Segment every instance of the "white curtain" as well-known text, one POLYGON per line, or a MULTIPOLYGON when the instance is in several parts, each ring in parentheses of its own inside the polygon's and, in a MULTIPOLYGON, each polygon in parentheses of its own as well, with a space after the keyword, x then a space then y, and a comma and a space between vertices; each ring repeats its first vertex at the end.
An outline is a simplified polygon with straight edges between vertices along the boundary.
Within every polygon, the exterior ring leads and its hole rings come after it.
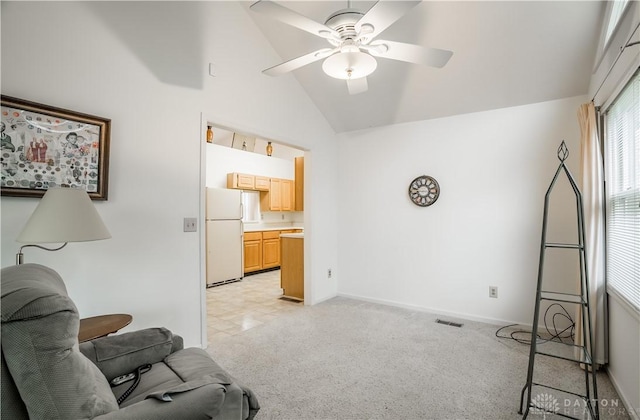
MULTIPOLYGON (((606 340, 605 261, 605 248, 604 221, 605 211, 603 161, 598 132, 595 105, 591 102, 581 105, 578 111, 578 117, 581 133, 581 149, 580 170, 581 188, 584 212, 586 259, 586 265, 589 276, 589 294, 591 317, 591 328, 593 329, 595 362, 601 365, 605 364, 608 358, 606 340)), ((582 327, 579 312, 576 321, 576 344, 582 345, 583 341, 582 327)))

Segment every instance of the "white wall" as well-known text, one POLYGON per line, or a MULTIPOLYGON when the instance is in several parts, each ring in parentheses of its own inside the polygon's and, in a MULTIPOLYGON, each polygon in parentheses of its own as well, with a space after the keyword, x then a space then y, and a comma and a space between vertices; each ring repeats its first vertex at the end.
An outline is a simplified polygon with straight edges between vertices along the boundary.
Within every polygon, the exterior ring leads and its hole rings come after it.
MULTIPOLYGON (((306 225, 307 273, 312 280, 311 301, 323 300, 336 294, 336 282, 323 280, 322 272, 337 260, 336 207, 336 144, 333 132, 292 76, 273 79, 260 74, 265 65, 280 59, 261 36, 242 4, 233 2, 1 2, 2 59, 2 93, 4 94, 112 119, 109 200, 95 203, 114 238, 94 243, 73 244, 55 254, 29 249, 25 256, 27 261, 45 264, 60 272, 83 317, 114 312, 132 313, 134 321, 127 330, 163 325, 184 336, 187 345, 201 345, 202 317, 200 303, 204 288, 200 247, 202 235, 182 232, 182 218, 202 215, 201 188, 205 184, 200 172, 203 118, 283 141, 310 151, 308 166, 318 169, 308 173, 305 217, 314 216, 306 225), (207 75, 209 61, 215 62, 218 74, 215 78, 207 75)), ((2 266, 12 265, 18 245, 14 240, 39 200, 2 197, 2 266)))
MULTIPOLYGON (((584 96, 556 101, 339 134, 339 235, 340 273, 339 294, 478 319, 531 324, 535 297, 544 195, 559 163, 555 151, 564 139, 570 149, 569 166, 576 175, 579 152, 579 130, 576 114, 579 105, 587 100, 584 96), (408 198, 408 185, 416 176, 431 175, 439 182, 441 193, 437 202, 426 209, 415 206, 408 198), (489 286, 498 286, 498 299, 488 298, 489 286)), ((554 195, 549 239, 575 241, 575 202, 564 184, 560 184, 554 195)), ((561 257, 546 264, 555 291, 577 284, 574 265, 567 268, 561 257)))
POLYGON ((214 144, 207 144, 206 147, 207 158, 206 185, 210 187, 226 188, 227 184, 227 173, 236 172, 277 178, 294 179, 295 175, 294 161, 264 155, 240 150, 214 144))
MULTIPOLYGON (((254 138, 255 140, 254 147, 252 152, 266 156, 266 149, 268 142, 272 142, 272 157, 289 160, 293 161, 295 157, 304 156, 304 150, 299 149, 288 146, 270 139, 254 138)), ((213 143, 219 145, 230 147, 233 147, 234 132, 218 127, 213 126, 212 129, 214 136, 213 143)))
POLYGON ((640 354, 640 316, 637 311, 614 294, 608 295, 609 319, 609 363, 607 370, 614 385, 627 409, 632 413, 631 418, 636 419, 640 418, 640 370, 638 366, 640 354))

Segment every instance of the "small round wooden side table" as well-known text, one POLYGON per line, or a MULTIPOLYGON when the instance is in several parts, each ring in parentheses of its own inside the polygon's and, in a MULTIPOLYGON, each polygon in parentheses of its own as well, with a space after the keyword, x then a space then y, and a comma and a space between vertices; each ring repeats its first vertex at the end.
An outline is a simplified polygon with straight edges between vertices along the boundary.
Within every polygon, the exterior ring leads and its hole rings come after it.
POLYGON ((131 323, 132 319, 132 316, 128 314, 108 314, 110 315, 105 315, 86 318, 80 320, 79 334, 78 337, 79 342, 83 342, 106 336, 109 334, 114 333, 131 323))

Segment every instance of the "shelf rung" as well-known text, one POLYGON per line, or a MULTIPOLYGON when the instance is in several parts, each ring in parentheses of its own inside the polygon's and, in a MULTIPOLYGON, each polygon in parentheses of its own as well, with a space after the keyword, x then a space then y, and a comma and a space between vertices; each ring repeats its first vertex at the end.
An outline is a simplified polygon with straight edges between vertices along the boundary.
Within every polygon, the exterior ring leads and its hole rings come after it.
POLYGON ((539 383, 533 382, 532 381, 532 386, 538 386, 547 388, 561 392, 573 395, 584 399, 586 400, 590 399, 587 396, 577 393, 569 391, 555 387, 539 383))
POLYGON ((558 292, 546 290, 541 290, 541 293, 550 293, 559 295, 570 296, 581 297, 581 295, 576 293, 570 293, 558 292))
POLYGON ((577 244, 572 244, 554 243, 545 243, 545 247, 550 248, 563 248, 576 249, 580 249, 584 248, 581 245, 577 244))
POLYGON ((568 303, 575 304, 586 305, 586 302, 582 301, 581 302, 564 299, 551 298, 541 297, 541 300, 545 300, 557 302, 568 303))
POLYGON ((546 356, 584 364, 591 366, 593 364, 590 354, 584 346, 550 340, 546 340, 536 344, 535 353, 546 356), (579 350, 580 356, 576 358, 574 352, 577 348, 579 350))
POLYGON ((586 305, 586 300, 579 294, 565 293, 549 291, 541 290, 540 293, 540 300, 547 300, 559 302, 570 303, 577 304, 586 305))

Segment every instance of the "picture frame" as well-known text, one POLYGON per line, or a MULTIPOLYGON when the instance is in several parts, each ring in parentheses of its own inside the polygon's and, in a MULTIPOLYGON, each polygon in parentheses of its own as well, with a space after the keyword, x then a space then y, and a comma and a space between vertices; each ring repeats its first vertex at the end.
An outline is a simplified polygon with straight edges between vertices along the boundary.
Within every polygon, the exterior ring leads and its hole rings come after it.
POLYGON ((42 197, 49 188, 56 187, 85 189, 92 200, 108 200, 109 155, 111 119, 90 115, 3 95, 1 95, 0 156, 1 171, 0 178, 0 190, 2 196, 24 197, 42 197))

